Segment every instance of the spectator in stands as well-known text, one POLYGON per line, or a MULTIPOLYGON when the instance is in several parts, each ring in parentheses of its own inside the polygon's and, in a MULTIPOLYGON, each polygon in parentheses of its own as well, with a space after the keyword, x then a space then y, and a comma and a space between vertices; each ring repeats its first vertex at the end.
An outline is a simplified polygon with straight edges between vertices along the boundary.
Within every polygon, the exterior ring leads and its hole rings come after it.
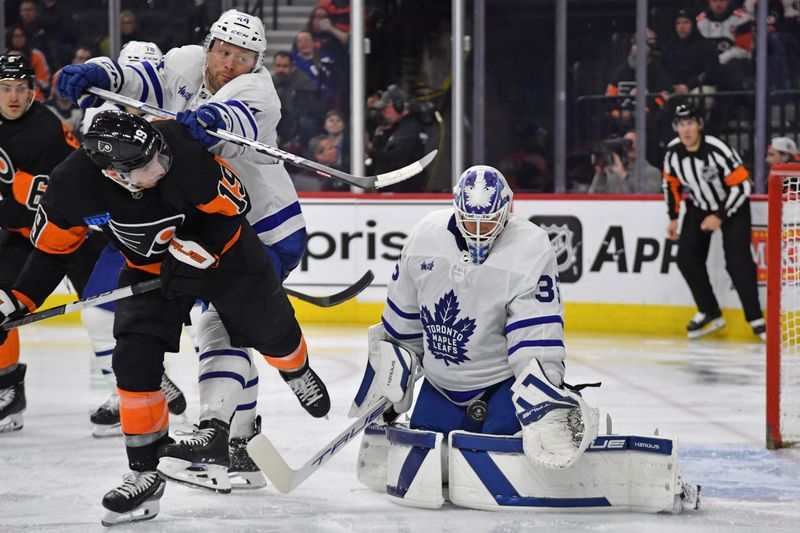
POLYGON ((6 31, 6 53, 10 55, 25 55, 30 61, 34 70, 36 83, 36 99, 43 102, 45 100, 50 88, 50 70, 44 53, 28 44, 25 32, 21 26, 16 25, 9 27, 6 31))
MULTIPOLYGON (((65 98, 60 95, 56 89, 50 92, 50 96, 46 102, 46 106, 61 120, 62 124, 78 137, 79 141, 82 141, 82 135, 80 129, 81 122, 83 117, 83 110, 76 104, 72 102, 69 98, 65 98)), ((55 86, 56 80, 58 73, 53 76, 52 82, 52 86, 55 86)))
POLYGON ((93 57, 95 57, 93 50, 87 46, 79 46, 74 50, 73 56, 71 60, 71 64, 82 64, 84 63, 93 57))
POLYGON ((350 15, 351 9, 350 4, 350 0, 321 0, 316 6, 323 8, 330 19, 336 28, 348 34, 350 30, 350 15))
MULTIPOLYGON (((423 157, 427 138, 424 124, 410 111, 407 93, 396 85, 391 85, 382 94, 379 99, 373 103, 373 107, 381 112, 384 122, 376 129, 369 147, 372 174, 377 174, 392 171, 412 163, 423 157)), ((384 192, 424 192, 427 184, 427 170, 406 181, 381 189, 384 192)))
POLYGON ((750 87, 752 83, 749 79, 751 69, 752 33, 750 29, 750 18, 745 11, 738 9, 728 0, 708 0, 707 8, 697 16, 696 21, 699 33, 716 44, 719 63, 723 66, 720 70, 720 84, 722 89, 729 90, 740 90, 750 87))
POLYGON ((318 132, 319 127, 327 107, 324 96, 316 87, 313 81, 303 72, 296 69, 290 53, 282 51, 274 53, 271 73, 275 88, 281 102, 281 119, 277 128, 279 144, 282 148, 293 153, 301 154, 304 143, 300 139, 302 127, 305 142, 318 132))
MULTIPOLYGON (((127 42, 132 41, 147 40, 140 37, 137 26, 136 16, 134 12, 130 10, 124 10, 120 12, 120 46, 124 46, 127 42)), ((110 38, 107 36, 101 40, 99 47, 101 56, 110 56, 110 38)))
POLYGON ((681 9, 676 13, 674 24, 675 37, 665 47, 662 53, 663 65, 671 76, 674 84, 673 91, 678 94, 687 94, 691 92, 712 92, 717 82, 719 66, 716 50, 714 43, 702 36, 695 28, 695 19, 686 9, 681 9))
POLYGON ((310 33, 303 31, 296 35, 292 57, 295 67, 305 73, 314 83, 316 88, 324 94, 328 101, 327 109, 334 107, 334 99, 336 95, 336 69, 333 58, 328 54, 316 50, 313 39, 310 33))
POLYGON ((64 3, 57 0, 43 0, 39 8, 39 19, 48 39, 48 44, 44 50, 55 69, 64 65, 70 60, 70 56, 74 43, 74 37, 70 27, 72 11, 64 3))
MULTIPOLYGON (((606 95, 613 96, 629 96, 635 88, 636 78, 636 64, 637 50, 634 36, 631 40, 630 48, 626 60, 614 70, 606 90, 606 95)), ((647 89, 649 93, 667 92, 672 89, 673 81, 671 76, 658 59, 652 52, 656 45, 655 34, 649 33, 646 49, 647 59, 647 89)), ((663 105, 663 101, 659 105, 663 105)))
POLYGON ((332 59, 335 78, 338 82, 337 87, 336 101, 338 106, 344 109, 348 109, 349 99, 349 65, 348 54, 349 34, 333 25, 324 7, 318 5, 312 9, 304 30, 311 35, 320 58, 328 54, 332 59))
POLYGON ((794 140, 789 137, 774 137, 767 149, 766 163, 771 167, 776 164, 795 163, 800 163, 800 153, 794 140))
MULTIPOLYGON (((336 166, 336 149, 332 139, 326 135, 319 135, 310 139, 307 152, 304 156, 316 162, 333 168, 342 169, 336 166)), ((329 180, 324 180, 315 174, 303 171, 296 171, 292 173, 292 177, 295 187, 299 191, 316 191, 329 190, 329 180)))
POLYGON ((327 135, 332 142, 336 150, 337 155, 334 166, 339 169, 348 170, 350 166, 349 149, 349 140, 346 134, 346 128, 344 115, 340 111, 332 110, 326 114, 324 124, 324 129, 327 135))
POLYGON ((661 173, 657 168, 645 161, 643 170, 644 174, 643 189, 639 189, 636 173, 636 134, 635 130, 630 130, 621 138, 611 139, 599 144, 593 152, 593 162, 595 166, 595 173, 588 190, 590 194, 622 194, 637 193, 656 194, 662 192, 662 180, 661 173))

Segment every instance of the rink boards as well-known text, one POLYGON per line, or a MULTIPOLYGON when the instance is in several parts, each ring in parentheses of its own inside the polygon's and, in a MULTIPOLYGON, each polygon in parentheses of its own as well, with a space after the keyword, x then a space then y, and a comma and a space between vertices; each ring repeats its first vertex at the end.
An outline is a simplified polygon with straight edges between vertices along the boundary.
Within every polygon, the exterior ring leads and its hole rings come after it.
MULTIPOLYGON (((572 331, 611 331, 684 335, 685 324, 695 311, 691 295, 676 265, 677 245, 666 238, 668 216, 662 196, 650 195, 596 197, 588 195, 520 195, 515 196, 513 212, 536 223, 548 232, 557 254, 562 293, 566 309, 565 326, 572 331)), ((294 288, 310 294, 324 294, 337 291, 356 280, 369 268, 375 273, 375 282, 358 299, 331 309, 320 309, 298 301, 296 307, 300 322, 357 323, 370 324, 379 320, 387 284, 406 238, 414 224, 429 212, 450 206, 447 195, 355 195, 309 194, 301 199, 309 233, 308 253, 288 282, 294 288)), ((742 316, 738 299, 725 268, 720 233, 713 235, 708 263, 711 280, 729 326, 719 335, 751 339, 752 335, 742 316)), ((761 303, 766 304, 766 235, 767 205, 764 197, 755 197, 752 203, 753 225, 751 250, 757 266, 761 303)), ((64 294, 53 298, 56 303, 64 302, 64 294)))

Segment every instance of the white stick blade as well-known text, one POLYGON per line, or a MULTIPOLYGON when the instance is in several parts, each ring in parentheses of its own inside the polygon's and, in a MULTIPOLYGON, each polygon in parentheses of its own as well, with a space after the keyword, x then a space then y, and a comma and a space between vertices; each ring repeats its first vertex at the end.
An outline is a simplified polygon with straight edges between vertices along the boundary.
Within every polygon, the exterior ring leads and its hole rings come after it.
POLYGON ((268 438, 261 433, 252 438, 247 446, 247 452, 260 469, 280 492, 286 494, 295 488, 295 478, 296 471, 290 468, 280 455, 274 446, 268 438))
POLYGON ((439 150, 434 150, 419 160, 411 164, 396 170, 390 172, 377 175, 375 185, 376 188, 382 188, 408 179, 418 174, 434 160, 439 150))

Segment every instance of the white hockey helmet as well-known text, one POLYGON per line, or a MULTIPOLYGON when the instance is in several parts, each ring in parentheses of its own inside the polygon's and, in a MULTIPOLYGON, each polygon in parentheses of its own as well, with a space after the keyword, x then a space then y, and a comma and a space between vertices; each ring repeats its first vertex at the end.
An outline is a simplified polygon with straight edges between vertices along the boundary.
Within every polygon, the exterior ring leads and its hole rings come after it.
POLYGON ((163 54, 159 47, 154 42, 136 41, 130 41, 124 45, 120 51, 118 59, 118 63, 126 63, 134 61, 148 61, 156 63, 162 59, 163 54))
POLYGON ((480 265, 485 261, 494 242, 502 231, 507 221, 513 196, 513 192, 502 174, 495 168, 484 165, 475 165, 463 172, 454 188, 454 202, 456 224, 467 245, 470 262, 480 265))
POLYGON ((204 42, 204 47, 207 52, 211 48, 212 42, 216 39, 256 52, 256 59, 253 72, 259 71, 263 66, 263 61, 267 48, 266 33, 263 23, 259 18, 237 10, 232 9, 223 13, 217 21, 213 23, 204 42))

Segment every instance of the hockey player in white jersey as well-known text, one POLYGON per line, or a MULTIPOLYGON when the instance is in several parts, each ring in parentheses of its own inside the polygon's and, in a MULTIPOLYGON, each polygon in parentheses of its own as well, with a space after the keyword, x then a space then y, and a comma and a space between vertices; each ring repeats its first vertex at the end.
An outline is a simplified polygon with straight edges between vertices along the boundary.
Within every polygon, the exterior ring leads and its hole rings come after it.
MULTIPOLYGON (((296 191, 281 162, 246 148, 223 142, 207 133, 206 129, 221 129, 273 146, 277 141, 276 127, 280 117, 280 102, 269 74, 262 66, 266 49, 266 35, 262 22, 256 17, 230 9, 212 25, 203 46, 190 45, 172 49, 157 63, 146 61, 123 66, 107 57, 95 58, 85 64, 65 67, 58 81, 58 91, 86 107, 100 103, 98 98, 84 94, 86 88, 92 86, 110 90, 177 113, 177 119, 206 147, 226 160, 241 177, 253 204, 247 218, 258 234, 282 280, 298 265, 305 250, 306 230, 296 191)), ((167 475, 185 482, 227 492, 231 480, 234 487, 257 488, 266 485, 263 476, 246 454, 245 446, 249 438, 260 431, 255 411, 258 377, 249 350, 232 346, 215 310, 212 306, 200 319, 200 368, 201 424, 210 419, 230 420, 231 454, 231 479, 215 480, 212 486, 203 472, 200 476, 176 468, 194 462, 190 458, 205 455, 203 448, 220 449, 212 441, 222 437, 202 430, 180 450, 172 449, 168 453, 180 452, 179 465, 171 465, 167 475)), ((306 410, 314 416, 324 416, 330 404, 324 385, 308 365, 305 343, 301 343, 291 365, 265 354, 266 361, 278 369, 306 410)), ((215 458, 216 464, 227 464, 229 459, 215 458)))
MULTIPOLYGON (((584 473, 580 461, 598 433, 598 409, 589 406, 574 388, 564 384, 565 360, 563 308, 555 253, 545 230, 510 212, 512 192, 502 174, 492 167, 480 165, 465 170, 454 189, 454 208, 432 212, 413 228, 390 281, 381 323, 369 328, 369 363, 349 415, 360 417, 385 397, 399 414, 411 409, 416 371, 424 376, 408 425, 372 426, 366 430, 358 468, 359 479, 370 487, 385 491, 400 504, 436 508, 444 502, 443 485, 449 479, 450 501, 477 508, 522 507, 600 507, 600 497, 558 501, 547 499, 566 495, 577 486, 574 472, 584 473), (570 481, 541 495, 549 498, 527 498, 524 490, 539 491, 529 480, 561 475, 570 481), (488 452, 503 452, 508 456, 495 465, 488 452), (509 471, 524 478, 506 480, 509 471), (533 472, 526 480, 524 471, 533 472)), ((658 502, 672 508, 674 493, 668 493, 668 503, 658 502)), ((675 458, 667 454, 665 464, 675 458)))

